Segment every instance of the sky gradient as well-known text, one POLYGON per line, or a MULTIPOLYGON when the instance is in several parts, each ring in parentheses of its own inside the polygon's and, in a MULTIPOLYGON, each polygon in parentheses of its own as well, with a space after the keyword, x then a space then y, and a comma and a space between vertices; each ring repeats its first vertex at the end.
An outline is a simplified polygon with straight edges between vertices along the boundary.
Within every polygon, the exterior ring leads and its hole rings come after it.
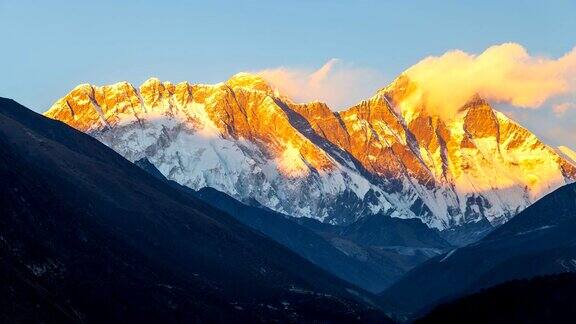
MULTIPOLYGON (((490 46, 510 42, 521 44, 531 55, 557 58, 569 52, 576 44, 576 1, 517 1, 505 3, 486 1, 472 5, 461 1, 444 1, 440 3, 428 1, 394 2, 368 1, 221 1, 173 2, 169 4, 153 1, 52 1, 48 2, 0 0, 0 34, 3 46, 0 52, 0 96, 13 98, 40 113, 79 83, 106 84, 124 80, 137 84, 152 76, 165 80, 210 83, 221 82, 239 71, 258 71, 283 67, 302 72, 315 71, 336 57, 342 69, 369 72, 370 78, 349 93, 350 100, 356 100, 384 86, 400 73, 429 55, 438 56, 455 49, 478 55, 490 46)), ((576 109, 567 108, 563 114, 554 113, 551 102, 538 109, 516 109, 507 105, 498 106, 552 144, 566 144, 576 148, 576 132, 571 131, 576 120, 576 109)))

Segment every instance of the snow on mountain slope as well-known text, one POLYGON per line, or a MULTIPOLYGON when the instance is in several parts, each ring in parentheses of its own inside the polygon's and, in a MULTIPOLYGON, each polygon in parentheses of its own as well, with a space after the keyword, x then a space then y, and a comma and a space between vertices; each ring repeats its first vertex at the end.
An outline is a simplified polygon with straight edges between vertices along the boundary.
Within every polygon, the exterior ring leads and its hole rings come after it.
POLYGON ((429 226, 442 229, 487 219, 494 225, 503 222, 548 192, 576 178, 576 168, 555 151, 538 140, 534 135, 491 107, 479 97, 473 97, 451 121, 427 114, 421 107, 419 87, 403 75, 372 97, 343 112, 335 113, 322 103, 297 104, 273 90, 261 77, 241 72, 224 83, 212 85, 161 82, 153 78, 146 81, 137 89, 125 82, 99 87, 82 84, 55 103, 45 114, 92 135, 130 160, 146 157, 168 178, 195 189, 210 186, 246 201, 252 198, 272 209, 295 216, 306 216, 337 224, 349 223, 364 215, 385 212, 397 217, 422 219, 429 226))
POLYGON ((244 200, 252 198, 277 211, 299 216, 307 216, 325 220, 337 220, 342 210, 354 210, 353 218, 360 216, 366 209, 370 212, 387 211, 392 207, 387 201, 383 190, 362 177, 350 161, 332 156, 293 128, 287 115, 272 95, 272 90, 259 78, 241 73, 225 83, 213 85, 198 85, 162 83, 156 79, 149 79, 137 90, 125 82, 103 87, 81 85, 55 104, 46 114, 92 135, 130 160, 146 157, 168 178, 195 189, 210 186, 244 200))

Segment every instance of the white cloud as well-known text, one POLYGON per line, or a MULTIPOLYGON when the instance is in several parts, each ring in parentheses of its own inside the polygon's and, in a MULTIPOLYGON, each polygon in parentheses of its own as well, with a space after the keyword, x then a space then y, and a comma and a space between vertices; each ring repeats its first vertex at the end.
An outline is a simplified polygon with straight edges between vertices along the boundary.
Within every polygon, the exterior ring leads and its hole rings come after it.
POLYGON ((438 57, 427 57, 407 70, 406 74, 422 87, 422 97, 426 104, 425 107, 433 113, 450 118, 472 95, 477 94, 492 102, 505 103, 524 108, 538 108, 550 98, 576 91, 576 48, 561 57, 556 59, 530 55, 522 45, 514 43, 507 43, 499 45, 491 46, 479 55, 471 54, 458 50, 449 51, 438 57))

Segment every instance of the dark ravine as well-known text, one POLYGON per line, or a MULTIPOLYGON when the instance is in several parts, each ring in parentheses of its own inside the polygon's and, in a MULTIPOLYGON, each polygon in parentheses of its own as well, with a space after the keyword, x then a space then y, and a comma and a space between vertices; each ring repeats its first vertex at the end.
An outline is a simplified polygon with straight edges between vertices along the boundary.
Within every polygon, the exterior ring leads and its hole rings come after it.
POLYGON ((47 119, 8 99, 0 99, 0 255, 1 301, 0 322, 30 321, 57 322, 171 322, 210 321, 219 322, 242 321, 252 322, 269 321, 295 322, 320 320, 335 321, 388 321, 374 296, 329 274, 275 242, 247 227, 228 215, 148 174, 96 140, 59 122, 47 119))
POLYGON ((524 279, 542 275, 576 271, 573 261, 576 257, 576 184, 570 184, 556 190, 529 207, 511 220, 496 229, 481 240, 462 248, 456 249, 443 255, 433 258, 412 270, 382 294, 384 299, 393 302, 398 310, 409 316, 426 312, 438 304, 514 279, 524 279))

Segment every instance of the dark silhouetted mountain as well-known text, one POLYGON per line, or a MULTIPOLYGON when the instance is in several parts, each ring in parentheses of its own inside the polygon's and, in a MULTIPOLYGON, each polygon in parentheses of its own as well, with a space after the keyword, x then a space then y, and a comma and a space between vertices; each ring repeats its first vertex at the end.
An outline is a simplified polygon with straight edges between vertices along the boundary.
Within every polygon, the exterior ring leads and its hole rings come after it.
POLYGON ((371 301, 374 296, 331 275, 277 243, 247 227, 228 215, 150 175, 96 140, 59 122, 45 118, 8 99, 0 99, 0 289, 1 296, 0 322, 192 322, 196 321, 237 322, 281 321, 294 322, 319 320, 338 321, 384 321, 388 320, 371 301))
POLYGON ((480 241, 452 251, 444 255, 433 258, 412 270, 383 293, 384 300, 392 301, 401 309, 405 310, 408 314, 428 309, 444 301, 453 299, 468 293, 472 293, 484 288, 515 279, 525 279, 540 275, 552 274, 576 270, 576 235, 576 184, 570 184, 556 190, 526 209, 507 223, 494 230, 480 241))
POLYGON ((135 164, 156 178, 164 181, 168 181, 164 175, 147 159, 145 157, 134 162, 134 164, 135 164))
POLYGON ((540 277, 528 280, 515 280, 489 288, 478 293, 461 298, 451 303, 440 305, 422 319, 416 321, 416 323, 543 323, 573 323, 576 316, 576 274, 567 273, 540 277))

